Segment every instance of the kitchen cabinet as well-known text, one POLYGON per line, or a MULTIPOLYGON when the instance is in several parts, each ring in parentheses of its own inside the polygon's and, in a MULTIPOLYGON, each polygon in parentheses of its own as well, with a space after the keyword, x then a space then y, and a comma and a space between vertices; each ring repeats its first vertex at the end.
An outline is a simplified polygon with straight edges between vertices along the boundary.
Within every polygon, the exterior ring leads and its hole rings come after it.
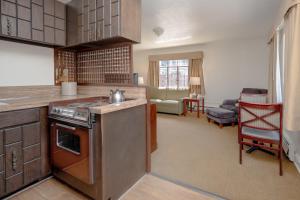
POLYGON ((0 198, 15 191, 44 177, 50 173, 50 167, 47 149, 49 146, 47 141, 46 143, 48 131, 47 127, 47 108, 38 108, 36 109, 31 109, 7 112, 0 113, 0 198))
POLYGON ((1 36, 4 37, 14 38, 14 39, 46 45, 65 46, 66 42, 66 32, 65 17, 66 13, 64 4, 55 0, 1 0, 1 16, 0 14, 1 22, 1 36), (51 30, 48 32, 46 31, 51 30))
POLYGON ((124 0, 72 0, 67 6, 67 46, 72 46, 86 43, 102 41, 107 39, 122 38, 127 41, 140 42, 141 38, 141 0, 130 0, 132 1, 124 0))

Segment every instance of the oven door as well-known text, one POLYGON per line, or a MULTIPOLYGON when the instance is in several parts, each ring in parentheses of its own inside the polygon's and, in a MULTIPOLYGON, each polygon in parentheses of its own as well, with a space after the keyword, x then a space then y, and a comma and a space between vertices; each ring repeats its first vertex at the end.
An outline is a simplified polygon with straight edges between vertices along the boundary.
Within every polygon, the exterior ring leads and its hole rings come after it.
POLYGON ((84 128, 73 126, 68 125, 56 122, 51 123, 51 158, 52 164, 54 168, 64 172, 80 180, 85 183, 90 184, 94 184, 93 171, 93 166, 92 145, 93 147, 92 129, 84 128))

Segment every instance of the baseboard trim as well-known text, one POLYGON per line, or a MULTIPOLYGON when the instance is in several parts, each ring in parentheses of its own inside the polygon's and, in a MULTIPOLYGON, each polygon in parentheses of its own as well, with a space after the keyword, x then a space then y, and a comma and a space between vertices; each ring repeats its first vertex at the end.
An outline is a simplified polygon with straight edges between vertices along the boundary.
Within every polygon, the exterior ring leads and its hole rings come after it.
POLYGON ((185 183, 181 182, 181 181, 170 178, 165 177, 153 172, 151 172, 150 175, 157 177, 164 180, 175 184, 181 186, 198 193, 206 195, 213 198, 217 200, 230 200, 214 193, 208 192, 199 188, 195 187, 185 183))
POLYGON ((294 166, 295 164, 296 168, 300 174, 300 155, 296 154, 295 157, 294 166))

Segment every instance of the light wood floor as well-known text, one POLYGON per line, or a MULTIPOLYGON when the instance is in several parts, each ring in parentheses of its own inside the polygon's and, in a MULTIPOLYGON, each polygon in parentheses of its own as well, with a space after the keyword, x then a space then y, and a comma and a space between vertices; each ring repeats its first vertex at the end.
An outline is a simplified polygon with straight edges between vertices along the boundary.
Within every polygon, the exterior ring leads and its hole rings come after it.
MULTIPOLYGON (((164 180, 151 175, 146 175, 120 199, 123 200, 212 200, 216 198, 214 198, 197 192, 164 180)), ((87 200, 87 198, 78 193, 67 186, 59 182, 53 178, 48 180, 14 196, 9 199, 12 200, 87 200)))

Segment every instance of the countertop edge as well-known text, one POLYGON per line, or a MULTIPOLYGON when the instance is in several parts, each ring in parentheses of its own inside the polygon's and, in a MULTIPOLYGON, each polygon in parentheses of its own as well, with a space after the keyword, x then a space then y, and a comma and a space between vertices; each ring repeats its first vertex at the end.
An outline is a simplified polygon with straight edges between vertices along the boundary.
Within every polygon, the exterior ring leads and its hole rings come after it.
POLYGON ((113 112, 130 108, 138 106, 147 104, 147 99, 134 99, 136 100, 131 100, 119 103, 120 104, 111 104, 103 106, 95 107, 91 107, 90 109, 91 113, 98 114, 104 114, 113 112))

